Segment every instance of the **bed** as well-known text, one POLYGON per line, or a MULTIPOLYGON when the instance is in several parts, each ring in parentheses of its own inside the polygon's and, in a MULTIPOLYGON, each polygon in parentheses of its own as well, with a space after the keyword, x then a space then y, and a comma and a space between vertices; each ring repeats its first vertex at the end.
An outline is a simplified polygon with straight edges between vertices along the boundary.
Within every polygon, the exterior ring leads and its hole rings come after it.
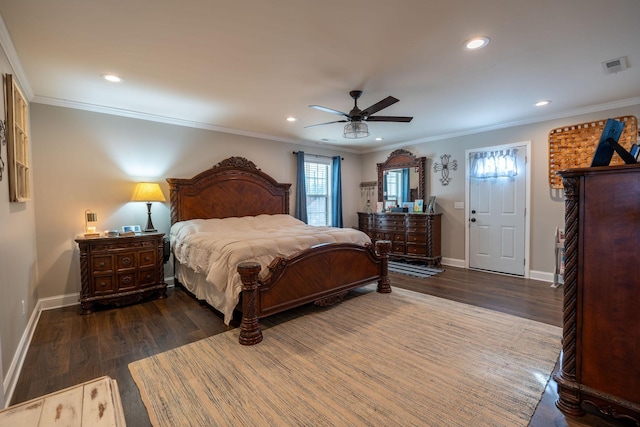
POLYGON ((254 163, 242 157, 231 157, 189 179, 169 178, 172 228, 170 236, 175 265, 175 276, 178 282, 198 298, 205 300, 224 315, 227 325, 234 309, 242 313, 239 342, 244 345, 253 345, 263 340, 259 319, 311 302, 323 306, 338 303, 350 289, 377 282, 377 291, 383 293, 391 292, 388 270, 388 254, 392 243, 378 240, 374 248, 368 236, 358 230, 319 228, 321 234, 330 235, 334 230, 338 235, 329 238, 308 236, 302 231, 295 237, 299 221, 289 215, 289 184, 279 183, 256 167, 254 163), (297 243, 290 245, 262 233, 265 221, 286 228, 297 243), (189 247, 197 245, 210 247, 210 252, 198 263, 189 247), (253 248, 249 255, 234 251, 235 246, 245 245, 253 248), (241 239, 243 233, 230 231, 236 222, 241 230, 247 231, 249 239, 241 239), (226 256, 224 263, 228 269, 221 273, 219 259, 226 256), (187 234, 196 239, 188 243, 181 239, 187 234), (215 243, 204 236, 220 237, 215 243), (268 254, 260 242, 267 242, 268 254))

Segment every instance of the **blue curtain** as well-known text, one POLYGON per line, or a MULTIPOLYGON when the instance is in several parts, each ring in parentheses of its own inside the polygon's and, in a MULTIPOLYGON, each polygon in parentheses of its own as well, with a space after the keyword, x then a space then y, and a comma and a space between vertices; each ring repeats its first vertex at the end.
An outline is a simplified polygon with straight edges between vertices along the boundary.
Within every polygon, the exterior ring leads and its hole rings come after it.
POLYGON ((332 226, 343 228, 342 202, 341 181, 341 156, 334 156, 332 164, 332 226))
POLYGON ((295 213, 294 217, 308 224, 306 195, 305 174, 304 152, 298 150, 297 155, 297 173, 296 190, 295 213))
POLYGON ((410 168, 403 168, 402 171, 402 202, 407 202, 411 201, 410 196, 410 168))

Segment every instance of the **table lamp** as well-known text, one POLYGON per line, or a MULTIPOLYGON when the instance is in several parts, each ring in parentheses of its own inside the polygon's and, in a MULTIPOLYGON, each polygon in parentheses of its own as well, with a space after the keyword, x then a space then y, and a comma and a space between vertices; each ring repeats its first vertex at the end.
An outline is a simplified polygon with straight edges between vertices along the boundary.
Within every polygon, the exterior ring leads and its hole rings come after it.
POLYGON ((148 220, 144 232, 155 232, 158 231, 154 228, 151 217, 151 206, 152 202, 164 202, 166 200, 158 183, 138 183, 131 200, 141 202, 146 202, 147 206, 148 220))

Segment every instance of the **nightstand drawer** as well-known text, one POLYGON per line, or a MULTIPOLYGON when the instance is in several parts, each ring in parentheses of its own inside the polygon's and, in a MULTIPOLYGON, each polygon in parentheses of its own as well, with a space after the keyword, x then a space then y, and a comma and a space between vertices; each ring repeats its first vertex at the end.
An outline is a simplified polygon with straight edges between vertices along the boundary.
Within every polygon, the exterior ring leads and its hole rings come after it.
POLYGON ((152 249, 153 250, 150 250, 140 251, 139 256, 139 265, 140 267, 155 266, 156 264, 156 255, 157 251, 152 249))
POLYGON ((140 286, 145 286, 156 283, 156 270, 154 269, 141 269, 139 272, 139 280, 140 286))
POLYGON ((136 255, 133 251, 132 253, 128 253, 116 255, 116 267, 118 271, 125 269, 136 268, 136 255))
POLYGON ((135 289, 137 286, 135 274, 133 271, 132 273, 118 274, 117 277, 117 285, 118 283, 117 289, 120 291, 125 291, 131 289, 135 289))
POLYGON ((93 285, 93 291, 96 295, 107 294, 113 293, 114 291, 112 276, 97 276, 92 279, 93 285))
POLYGON ((108 256, 96 256, 92 257, 92 268, 91 266, 93 272, 104 272, 113 270, 113 260, 112 256, 106 255, 108 256))

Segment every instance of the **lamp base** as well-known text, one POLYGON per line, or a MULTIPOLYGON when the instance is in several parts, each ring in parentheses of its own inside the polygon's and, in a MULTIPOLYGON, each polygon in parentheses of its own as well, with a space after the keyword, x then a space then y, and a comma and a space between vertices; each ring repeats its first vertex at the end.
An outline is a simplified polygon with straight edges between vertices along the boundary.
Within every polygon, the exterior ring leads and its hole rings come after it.
POLYGON ((151 202, 147 202, 148 218, 148 219, 144 232, 147 233, 157 232, 157 231, 154 227, 151 217, 151 202))

